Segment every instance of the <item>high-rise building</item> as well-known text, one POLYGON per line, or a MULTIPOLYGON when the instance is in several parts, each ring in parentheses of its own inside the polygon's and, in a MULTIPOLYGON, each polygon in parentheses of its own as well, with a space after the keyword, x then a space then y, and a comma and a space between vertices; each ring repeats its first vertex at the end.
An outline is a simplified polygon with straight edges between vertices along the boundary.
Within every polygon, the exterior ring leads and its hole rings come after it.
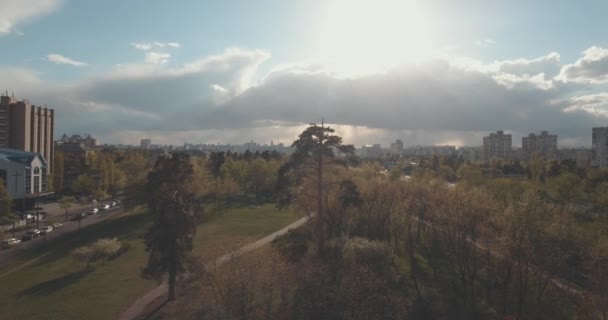
POLYGON ((557 155, 557 135, 551 135, 546 131, 542 131, 540 135, 532 133, 527 137, 522 137, 522 147, 524 159, 529 161, 531 159, 536 155, 539 155, 548 160, 552 160, 556 159, 557 155))
POLYGON ((391 154, 398 155, 404 154, 403 153, 404 149, 404 145, 402 141, 398 139, 393 143, 392 142, 390 147, 391 151, 391 154))
POLYGON ((141 139, 140 142, 140 148, 143 150, 149 150, 151 147, 151 139, 141 139))
POLYGON ((498 158, 508 160, 510 160, 512 155, 512 137, 510 134, 506 134, 502 131, 497 131, 496 133, 492 133, 488 136, 483 138, 483 160, 487 161, 493 158, 498 158))
POLYGON ((608 127, 598 127, 592 129, 592 144, 591 165, 595 167, 608 167, 608 127))
POLYGON ((54 110, 32 105, 26 100, 19 101, 13 96, 9 96, 8 92, 4 95, 0 95, 0 147, 14 149, 36 153, 40 153, 45 159, 49 173, 53 171, 54 153, 54 144, 53 140, 54 130, 54 110))

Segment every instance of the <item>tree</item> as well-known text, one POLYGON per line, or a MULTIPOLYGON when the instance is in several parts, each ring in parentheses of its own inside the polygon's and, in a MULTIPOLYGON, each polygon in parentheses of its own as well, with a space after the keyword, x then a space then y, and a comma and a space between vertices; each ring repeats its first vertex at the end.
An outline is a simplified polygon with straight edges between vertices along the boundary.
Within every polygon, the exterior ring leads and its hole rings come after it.
POLYGON ((340 183, 338 182, 326 182, 324 179, 324 172, 338 165, 347 166, 347 162, 336 157, 334 150, 346 155, 350 155, 354 154, 354 147, 351 145, 343 145, 341 136, 333 135, 335 130, 329 127, 325 127, 322 122, 321 127, 316 124, 312 124, 300 134, 297 140, 293 142, 292 147, 296 148, 288 161, 279 169, 279 191, 284 193, 280 198, 283 205, 294 197, 288 189, 290 185, 302 184, 306 180, 311 181, 314 194, 304 192, 300 193, 302 196, 312 198, 316 203, 317 227, 318 243, 320 251, 324 249, 325 237, 325 229, 328 218, 325 211, 324 200, 324 188, 330 184, 340 183))
POLYGON ((196 231, 194 214, 192 209, 195 195, 191 186, 194 174, 193 166, 189 155, 182 153, 176 153, 171 155, 160 157, 157 161, 153 170, 148 174, 147 193, 148 210, 153 216, 153 223, 144 236, 146 250, 149 254, 148 262, 142 272, 142 276, 147 279, 155 279, 161 282, 163 277, 167 273, 169 286, 168 301, 175 300, 175 287, 177 276, 185 271, 185 264, 188 254, 193 248, 193 239, 196 231))
POLYGON ((75 198, 72 196, 64 196, 59 200, 59 204, 61 208, 65 210, 65 219, 67 222, 68 218, 68 210, 72 207, 74 202, 75 202, 75 198))
POLYGON ((81 195, 89 196, 93 194, 93 193, 96 189, 96 184, 94 180, 90 177, 87 175, 81 175, 77 177, 72 186, 73 191, 76 193, 83 194, 81 195))
POLYGON ((64 168, 64 154, 61 152, 56 152, 55 155, 53 173, 53 188, 56 193, 61 193, 61 192, 63 188, 64 168))
POLYGON ((0 225, 9 224, 13 224, 13 235, 14 233, 14 223, 17 219, 17 217, 12 211, 12 199, 8 193, 4 180, 0 177, 0 225))

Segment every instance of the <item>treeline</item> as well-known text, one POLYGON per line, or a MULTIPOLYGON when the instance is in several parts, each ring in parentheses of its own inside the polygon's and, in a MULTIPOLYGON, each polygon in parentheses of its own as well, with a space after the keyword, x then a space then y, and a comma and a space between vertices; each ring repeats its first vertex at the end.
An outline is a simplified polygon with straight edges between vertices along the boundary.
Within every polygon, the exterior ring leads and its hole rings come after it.
MULTIPOLYGON (((386 175, 376 163, 350 167, 353 148, 343 144, 330 128, 314 125, 303 132, 295 142, 296 152, 282 163, 275 163, 277 188, 275 197, 279 206, 297 206, 312 219, 308 226, 291 232, 272 243, 279 256, 269 252, 260 260, 244 259, 227 278, 213 274, 184 283, 185 288, 195 285, 203 288, 203 304, 195 313, 202 319, 532 319, 606 319, 608 308, 608 224, 601 214, 605 207, 600 202, 602 186, 608 181, 604 171, 589 171, 583 178, 566 165, 543 177, 499 178, 485 174, 483 165, 460 163, 456 169, 438 159, 436 168, 448 167, 458 174, 458 184, 448 184, 432 169, 423 168, 406 181, 398 170, 386 175)), ((251 186, 254 175, 239 175, 247 170, 225 161, 220 166, 211 158, 204 160, 213 179, 222 184, 239 181, 238 186, 251 186)))

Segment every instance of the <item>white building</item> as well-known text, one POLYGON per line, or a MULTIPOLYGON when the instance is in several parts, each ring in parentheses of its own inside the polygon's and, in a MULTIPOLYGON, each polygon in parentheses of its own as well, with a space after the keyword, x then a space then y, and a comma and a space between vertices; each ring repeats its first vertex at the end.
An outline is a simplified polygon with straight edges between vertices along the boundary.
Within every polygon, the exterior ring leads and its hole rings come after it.
POLYGON ((12 149, 0 148, 0 176, 4 181, 7 192, 13 199, 34 198, 41 195, 49 194, 47 183, 48 179, 47 174, 47 163, 41 154, 12 149))

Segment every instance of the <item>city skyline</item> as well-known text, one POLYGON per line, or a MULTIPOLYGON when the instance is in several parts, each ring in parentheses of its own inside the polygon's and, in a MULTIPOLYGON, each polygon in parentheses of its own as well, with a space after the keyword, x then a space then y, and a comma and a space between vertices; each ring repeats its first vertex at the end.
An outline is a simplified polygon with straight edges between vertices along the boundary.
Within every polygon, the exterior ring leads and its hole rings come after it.
POLYGON ((522 136, 542 130, 559 134, 561 146, 591 146, 590 128, 605 126, 608 119, 608 43, 602 33, 608 26, 600 13, 608 10, 608 4, 599 0, 568 3, 513 1, 503 4, 472 0, 457 2, 442 0, 422 1, 372 0, 292 1, 279 3, 268 0, 257 2, 188 1, 182 7, 155 1, 113 1, 98 4, 64 0, 28 0, 16 2, 0 14, 0 41, 3 45, 0 87, 37 104, 47 104, 58 113, 57 127, 66 132, 91 132, 107 143, 134 143, 144 136, 163 143, 179 144, 188 141, 221 141, 232 144, 250 140, 291 142, 307 124, 325 118, 347 142, 358 145, 376 143, 387 144, 399 138, 409 145, 474 145, 490 132, 502 130, 511 134, 517 146, 522 136), (585 14, 576 24, 562 23, 585 14), (244 11, 252 13, 245 18, 235 13, 244 11))

